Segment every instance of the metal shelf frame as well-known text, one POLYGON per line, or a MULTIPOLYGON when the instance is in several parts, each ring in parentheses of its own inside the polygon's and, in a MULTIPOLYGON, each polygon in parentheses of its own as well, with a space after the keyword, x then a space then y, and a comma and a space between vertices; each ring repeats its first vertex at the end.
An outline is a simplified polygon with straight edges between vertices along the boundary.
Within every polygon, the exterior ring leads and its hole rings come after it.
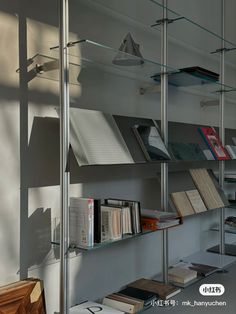
MULTIPOLYGON (((68 166, 70 129, 69 128, 70 122, 69 109, 70 105, 69 96, 69 55, 68 51, 69 33, 69 0, 60 0, 59 28, 60 36, 59 52, 60 56, 60 150, 60 218, 61 219, 60 230, 60 314, 69 314, 68 292, 69 272, 68 266, 69 244, 69 197, 70 175, 70 170, 68 166)), ((162 38, 161 45, 163 69, 161 75, 161 130, 164 142, 167 146, 168 140, 168 73, 166 73, 166 67, 168 64, 168 0, 162 0, 163 6, 163 18, 161 22, 162 26, 162 38)), ((162 163, 161 168, 161 185, 162 211, 168 211, 168 163, 162 163)), ((220 73, 221 83, 225 84, 225 40, 225 0, 222 0, 222 46, 219 52, 221 54, 220 63, 220 73)), ((169 265, 168 258, 168 230, 163 230, 163 282, 168 282, 168 269, 169 265)), ((225 105, 225 93, 221 90, 220 97, 220 112, 219 116, 220 128, 220 135, 223 145, 225 141, 224 109, 225 105)), ((225 247, 224 216, 224 209, 221 209, 220 230, 220 253, 224 255, 225 247)), ((220 178, 220 187, 224 188, 224 162, 220 162, 219 168, 220 178)))

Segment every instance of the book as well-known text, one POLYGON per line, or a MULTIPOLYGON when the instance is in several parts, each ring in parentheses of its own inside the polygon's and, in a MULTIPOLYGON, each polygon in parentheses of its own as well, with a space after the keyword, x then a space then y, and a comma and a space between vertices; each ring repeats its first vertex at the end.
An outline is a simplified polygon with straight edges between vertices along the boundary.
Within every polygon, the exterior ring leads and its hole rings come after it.
POLYGON ((160 220, 167 219, 172 219, 177 218, 177 213, 173 212, 166 212, 155 210, 150 209, 146 209, 142 208, 141 211, 141 216, 149 218, 155 218, 160 220))
POLYGON ((87 301, 71 308, 70 309, 70 314, 87 314, 96 313, 98 312, 102 314, 125 314, 125 312, 114 309, 111 307, 101 304, 95 302, 87 301))
MULTIPOLYGON (((216 73, 208 70, 201 67, 195 66, 192 67, 184 68, 177 70, 179 71, 169 73, 169 84, 177 87, 186 86, 192 86, 206 84, 210 84, 215 82, 219 80, 219 75, 216 73)), ((154 80, 160 82, 161 78, 160 74, 159 73, 151 77, 154 79, 154 80)))
POLYGON ((206 211, 207 209, 197 189, 194 190, 186 191, 186 194, 195 212, 196 213, 200 213, 206 211))
POLYGON ((141 301, 133 299, 126 297, 121 296, 123 295, 116 294, 112 294, 114 295, 110 295, 103 299, 103 304, 109 306, 118 310, 124 311, 126 313, 136 313, 142 310, 143 308, 143 301, 141 301))
POLYGON ((161 229, 168 228, 176 226, 180 224, 180 220, 179 218, 173 219, 160 220, 156 218, 144 217, 141 218, 142 226, 143 230, 151 231, 155 231, 161 229))
POLYGON ((121 209, 122 208, 109 206, 101 205, 101 242, 111 241, 116 240, 118 240, 122 238, 122 216, 121 209))
POLYGON ((236 137, 232 137, 232 141, 235 146, 236 144, 236 137))
POLYGON ((169 284, 165 284, 154 280, 146 279, 142 278, 128 285, 130 287, 138 288, 158 295, 161 299, 166 300, 171 298, 180 292, 181 292, 181 289, 175 287, 169 284))
POLYGON ((127 164, 134 163, 133 159, 129 151, 117 125, 112 115, 93 110, 88 110, 76 108, 70 108, 70 124, 71 132, 70 141, 74 154, 79 165, 113 164, 127 164))
POLYGON ((173 143, 169 143, 169 148, 174 157, 178 160, 184 160, 189 161, 194 160, 192 161, 199 160, 206 160, 205 156, 199 145, 196 143, 185 143, 171 142, 173 143))
POLYGON ((113 199, 106 199, 104 204, 111 205, 116 205, 121 206, 126 208, 129 207, 129 209, 127 209, 123 210, 124 217, 123 222, 123 226, 127 224, 125 220, 130 220, 130 222, 128 222, 128 226, 131 222, 131 227, 132 231, 131 231, 129 226, 127 231, 125 231, 125 228, 123 228, 124 234, 131 234, 129 233, 137 234, 142 232, 141 223, 141 213, 140 202, 138 201, 129 200, 113 199), (126 216, 125 218, 125 215, 124 211, 127 211, 126 216))
POLYGON ((236 146, 234 145, 226 145, 225 147, 227 150, 231 158, 232 159, 236 159, 236 146))
POLYGON ((142 310, 144 306, 144 301, 136 299, 132 297, 122 295, 118 293, 114 293, 109 295, 105 298, 107 298, 111 300, 120 302, 122 304, 116 303, 114 302, 111 306, 117 309, 124 310, 125 312, 129 312, 136 313, 142 310), (127 309, 127 305, 131 305, 130 306, 129 310, 127 309))
POLYGON ((205 204, 208 209, 212 209, 225 207, 225 205, 214 183, 207 170, 203 168, 201 169, 190 169, 190 173, 193 180, 205 204))
POLYGON ((94 199, 94 243, 101 243, 101 200, 99 199, 94 199))
POLYGON ((140 289, 132 287, 128 287, 118 292, 118 294, 124 295, 127 296, 140 300, 144 301, 144 307, 150 306, 153 301, 157 300, 158 296, 159 297, 157 293, 154 293, 150 292, 140 289))
POLYGON ((180 267, 176 266, 169 269, 168 277, 170 281, 176 282, 178 283, 185 284, 194 279, 197 277, 197 271, 189 269, 184 267, 180 267))
POLYGON ((196 271, 197 271, 198 275, 200 276, 204 276, 204 277, 208 276, 213 273, 219 270, 219 268, 214 266, 202 264, 196 263, 191 263, 191 266, 188 268, 196 271))
POLYGON ((215 159, 210 149, 204 149, 203 152, 207 160, 215 160, 215 159))
POLYGON ((202 127, 197 129, 199 130, 199 131, 202 136, 202 137, 208 146, 211 151, 213 155, 216 160, 228 160, 231 158, 230 157, 227 151, 223 146, 219 137, 216 131, 213 127, 202 127))
POLYGON ((140 125, 135 125, 133 128, 134 133, 147 160, 150 161, 165 160, 169 160, 171 159, 166 147, 165 146, 163 141, 156 126, 140 125))
POLYGON ((189 200, 189 199, 184 191, 180 191, 182 192, 177 192, 171 193, 171 198, 177 210, 182 217, 184 217, 190 215, 195 214, 195 212, 189 200))
POLYGON ((90 198, 71 197, 70 200, 69 214, 70 226, 70 240, 71 244, 78 246, 85 247, 90 247, 94 245, 94 199, 90 198))

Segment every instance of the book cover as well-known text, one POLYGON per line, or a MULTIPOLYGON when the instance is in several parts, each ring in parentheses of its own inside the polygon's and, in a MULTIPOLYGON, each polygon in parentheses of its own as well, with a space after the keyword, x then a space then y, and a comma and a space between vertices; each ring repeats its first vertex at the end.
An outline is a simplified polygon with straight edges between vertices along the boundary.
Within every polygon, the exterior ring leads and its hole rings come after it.
POLYGON ((191 266, 189 268, 193 270, 197 271, 198 275, 206 277, 207 276, 219 270, 219 268, 214 266, 202 264, 196 263, 191 263, 191 266))
POLYGON ((71 308, 70 309, 70 314, 89 314, 98 312, 102 314, 125 314, 125 312, 124 311, 120 311, 108 306, 94 302, 88 301, 73 307, 71 308))
POLYGON ((213 127, 202 127, 198 129, 204 140, 208 146, 211 151, 213 155, 216 160, 228 160, 231 158, 230 157, 227 151, 223 146, 219 137, 216 131, 213 127))
POLYGON ((171 199, 172 199, 175 206, 180 215, 183 217, 190 215, 195 214, 195 212, 184 190, 180 192, 177 192, 171 193, 171 199))
POLYGON ((186 191, 186 194, 195 212, 196 213, 200 213, 206 211, 207 209, 197 189, 194 190, 186 191))
POLYGON ((197 160, 206 160, 205 156, 199 145, 196 143, 186 143, 170 142, 169 144, 169 148, 174 157, 178 160, 194 161, 197 160))
POLYGON ((236 159, 236 146, 234 145, 226 145, 225 147, 227 150, 231 158, 232 159, 236 159))
POLYGON ((71 197, 70 200, 70 209, 69 207, 70 215, 69 213, 70 219, 70 239, 72 244, 83 247, 90 247, 94 245, 94 199, 90 198, 71 197))
POLYGON ((159 297, 157 293, 154 293, 140 289, 132 287, 128 287, 118 292, 119 294, 132 297, 136 299, 144 301, 144 307, 148 306, 159 297))
POLYGON ((225 207, 225 205, 213 181, 211 177, 206 169, 202 168, 203 169, 190 169, 190 173, 193 180, 205 204, 208 209, 213 209, 225 207))
POLYGON ((137 288, 148 291, 155 294, 159 295, 160 298, 164 300, 166 300, 174 296, 180 292, 182 290, 173 286, 174 285, 166 284, 154 280, 146 279, 142 278, 128 285, 131 287, 137 288))
POLYGON ((134 298, 129 296, 125 296, 118 293, 114 293, 107 296, 106 295, 106 299, 109 299, 115 301, 117 301, 121 304, 116 303, 115 305, 113 302, 112 307, 113 307, 117 309, 123 310, 126 312, 128 312, 127 307, 127 305, 132 305, 130 306, 132 307, 128 308, 131 313, 136 313, 142 310, 144 306, 144 301, 140 300, 134 298))
POLYGON ((156 126, 140 125, 135 125, 133 128, 134 133, 146 158, 148 161, 169 160, 171 159, 166 147, 165 146, 162 139, 156 126))
POLYGON ((169 273, 168 274, 169 280, 174 282, 181 283, 185 284, 186 283, 192 280, 197 277, 197 271, 193 270, 184 267, 180 267, 176 266, 178 267, 173 267, 169 269, 169 273))

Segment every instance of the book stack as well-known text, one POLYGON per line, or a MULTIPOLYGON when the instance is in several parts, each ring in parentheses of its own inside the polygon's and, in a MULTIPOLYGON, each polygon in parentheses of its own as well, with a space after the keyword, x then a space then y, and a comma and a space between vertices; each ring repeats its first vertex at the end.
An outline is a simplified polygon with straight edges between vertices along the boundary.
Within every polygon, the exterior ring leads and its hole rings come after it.
POLYGON ((190 269, 187 267, 176 266, 169 269, 168 277, 170 281, 181 286, 183 286, 192 281, 196 278, 198 274, 197 271, 190 269))
POLYGON ((111 307, 118 310, 123 311, 126 313, 137 313, 144 309, 145 308, 149 307, 154 302, 158 299, 159 295, 156 293, 130 286, 122 290, 117 293, 114 293, 107 296, 103 299, 103 304, 111 307))
POLYGON ((180 224, 181 223, 180 218, 176 213, 172 212, 164 212, 155 210, 143 209, 141 211, 141 218, 142 226, 143 230, 149 230, 154 231, 160 229, 168 228, 176 226, 180 224))
POLYGON ((84 198, 70 197, 70 241, 71 245, 77 246, 82 248, 93 247, 95 243, 101 243, 109 241, 115 241, 120 239, 125 235, 137 234, 142 232, 141 224, 140 203, 136 201, 119 200, 111 199, 106 199, 105 204, 101 204, 101 200, 90 198, 84 198))
POLYGON ((157 295, 159 295, 160 299, 165 300, 169 299, 173 297, 180 292, 181 292, 181 289, 175 287, 175 286, 168 284, 166 284, 153 280, 142 278, 128 285, 131 287, 132 287, 148 291, 157 295))

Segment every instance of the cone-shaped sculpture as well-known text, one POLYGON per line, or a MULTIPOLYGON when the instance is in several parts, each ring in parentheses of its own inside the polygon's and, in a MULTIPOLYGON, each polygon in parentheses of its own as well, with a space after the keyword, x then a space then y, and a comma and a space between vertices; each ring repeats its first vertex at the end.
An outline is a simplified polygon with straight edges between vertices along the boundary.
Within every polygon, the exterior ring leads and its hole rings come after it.
POLYGON ((124 66, 133 66, 140 65, 144 63, 143 58, 141 54, 139 49, 139 45, 134 41, 130 33, 128 33, 122 43, 119 49, 120 51, 113 60, 112 62, 117 65, 124 66))

